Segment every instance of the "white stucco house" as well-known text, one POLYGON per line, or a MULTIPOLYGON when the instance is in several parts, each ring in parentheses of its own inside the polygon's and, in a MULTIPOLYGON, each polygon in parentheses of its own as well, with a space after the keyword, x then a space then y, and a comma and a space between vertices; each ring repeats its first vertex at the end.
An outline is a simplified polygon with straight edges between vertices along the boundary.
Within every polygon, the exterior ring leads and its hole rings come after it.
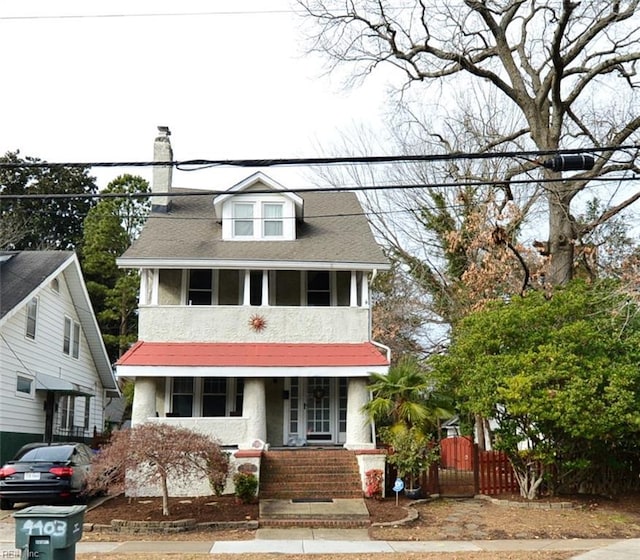
MULTIPOLYGON (((372 372, 387 373, 390 359, 389 350, 371 339, 370 283, 376 272, 390 266, 375 240, 354 192, 291 192, 263 173, 255 173, 222 193, 173 188, 171 165, 154 167, 152 211, 138 239, 117 261, 120 267, 140 270, 139 341, 117 362, 117 376, 135 380, 132 425, 147 422, 170 422, 210 433, 229 448, 241 450, 303 446, 339 446, 354 450, 375 448, 373 429, 361 409, 369 399, 368 378, 372 372)), ((167 127, 160 127, 154 150, 156 163, 174 161, 167 127)))
POLYGON ((101 432, 105 424, 104 410, 110 399, 120 397, 117 384, 85 286, 77 256, 69 251, 1 251, 0 259, 0 464, 9 459, 25 442, 75 440, 90 442, 95 431, 101 432))

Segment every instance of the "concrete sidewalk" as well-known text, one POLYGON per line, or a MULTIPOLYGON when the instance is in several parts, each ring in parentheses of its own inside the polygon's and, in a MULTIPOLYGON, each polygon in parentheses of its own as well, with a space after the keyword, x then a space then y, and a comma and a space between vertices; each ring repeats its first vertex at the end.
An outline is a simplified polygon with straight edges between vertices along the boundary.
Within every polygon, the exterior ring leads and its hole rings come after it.
MULTIPOLYGON (((148 553, 217 553, 234 554, 249 553, 318 554, 440 552, 517 551, 521 550, 538 551, 575 551, 575 560, 628 560, 640 558, 640 539, 619 540, 599 539, 582 539, 560 540, 544 539, 528 540, 428 541, 378 541, 369 539, 366 529, 322 529, 300 528, 276 529, 265 528, 257 530, 255 539, 236 541, 166 541, 159 540, 108 542, 79 541, 76 546, 76 553, 111 553, 125 554, 148 553)), ((0 523, 0 558, 20 558, 20 552, 15 549, 14 523, 0 523)))

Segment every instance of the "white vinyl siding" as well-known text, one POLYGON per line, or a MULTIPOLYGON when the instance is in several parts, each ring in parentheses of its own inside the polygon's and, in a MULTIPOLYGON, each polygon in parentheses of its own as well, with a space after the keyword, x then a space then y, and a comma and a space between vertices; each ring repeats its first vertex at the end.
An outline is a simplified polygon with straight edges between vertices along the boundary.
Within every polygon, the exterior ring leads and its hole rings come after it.
MULTIPOLYGON (((64 317, 68 317, 78 324, 77 336, 78 348, 86 348, 87 344, 63 274, 59 278, 59 294, 50 289, 48 281, 37 294, 37 336, 34 340, 25 338, 25 326, 27 319, 27 305, 5 320, 2 325, 2 335, 0 342, 0 431, 17 432, 42 436, 44 432, 45 415, 44 406, 45 391, 37 390, 39 374, 61 377, 93 394, 89 425, 100 430, 104 424, 103 412, 106 401, 104 391, 90 352, 79 352, 78 359, 71 360, 61 351, 64 327, 64 317), (33 397, 17 391, 17 373, 33 379, 33 397), (15 397, 24 394, 24 399, 15 397)), ((78 408, 76 423, 84 422, 82 411, 78 408)))

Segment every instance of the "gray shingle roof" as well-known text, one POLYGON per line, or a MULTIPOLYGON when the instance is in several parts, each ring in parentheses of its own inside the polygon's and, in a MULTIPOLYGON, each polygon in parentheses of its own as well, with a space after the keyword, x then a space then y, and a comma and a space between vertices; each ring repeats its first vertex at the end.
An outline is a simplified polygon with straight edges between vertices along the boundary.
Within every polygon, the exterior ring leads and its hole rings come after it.
POLYGON ((118 261, 126 267, 128 260, 183 259, 225 261, 284 261, 333 264, 337 263, 367 265, 373 268, 387 268, 388 262, 374 238, 367 220, 354 192, 319 192, 297 193, 304 199, 304 221, 298 224, 297 240, 291 241, 223 241, 221 224, 215 214, 213 203, 214 194, 191 195, 197 191, 175 190, 184 195, 171 197, 171 210, 167 213, 151 213, 140 236, 118 261))
POLYGON ((10 252, 0 251, 0 319, 22 301, 32 292, 50 275, 72 256, 73 252, 63 251, 16 251, 10 252))

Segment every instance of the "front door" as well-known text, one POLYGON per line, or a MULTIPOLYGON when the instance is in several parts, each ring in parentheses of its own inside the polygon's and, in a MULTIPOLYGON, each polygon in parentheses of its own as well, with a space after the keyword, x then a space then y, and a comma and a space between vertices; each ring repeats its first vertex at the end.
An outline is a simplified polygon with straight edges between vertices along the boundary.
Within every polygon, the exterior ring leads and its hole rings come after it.
POLYGON ((310 378, 304 380, 303 386, 305 386, 304 397, 304 403, 305 411, 304 416, 306 423, 306 438, 308 443, 321 442, 332 442, 334 431, 331 402, 332 402, 332 378, 310 378))
POLYGON ((288 406, 286 412, 288 418, 286 423, 287 429, 284 440, 287 444, 293 446, 344 443, 346 410, 346 381, 333 378, 311 377, 313 378, 292 378, 288 380, 288 406))

